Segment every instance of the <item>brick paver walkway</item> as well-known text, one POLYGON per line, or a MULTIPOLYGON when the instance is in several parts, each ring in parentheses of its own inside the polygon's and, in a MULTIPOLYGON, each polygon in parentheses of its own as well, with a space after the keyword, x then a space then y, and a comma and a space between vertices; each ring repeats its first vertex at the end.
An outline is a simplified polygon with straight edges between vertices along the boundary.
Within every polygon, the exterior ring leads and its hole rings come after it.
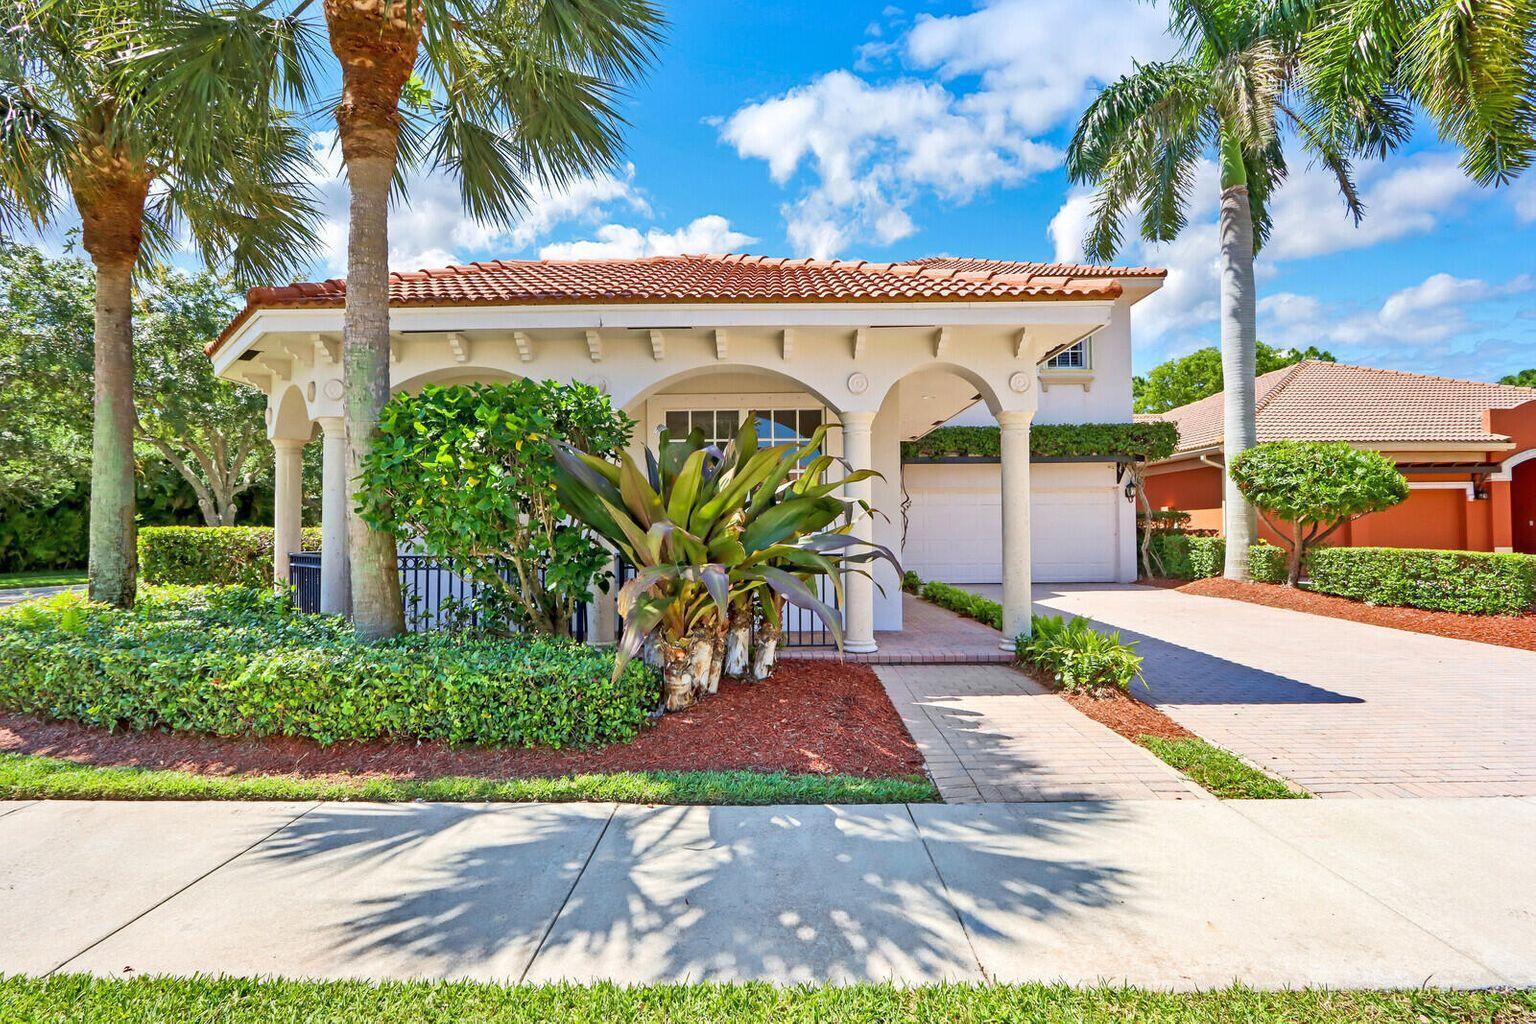
MULTIPOLYGON (((903 592, 903 629, 898 632, 877 632, 876 638, 879 650, 871 654, 847 654, 845 660, 870 664, 914 664, 947 663, 965 664, 1010 663, 1013 655, 999 648, 1000 633, 977 621, 965 618, 903 592)), ((836 660, 843 657, 834 647, 815 648, 786 648, 782 656, 816 660, 836 660)))
POLYGON ((1146 751, 1084 715, 1022 673, 1000 665, 888 665, 875 669, 922 753, 944 799, 949 803, 1038 801, 1205 798, 1209 794, 1146 751))
POLYGON ((1184 726, 1323 796, 1434 797, 1536 795, 1536 653, 1148 587, 1108 584, 1038 587, 1035 596, 1039 610, 1083 614, 1140 642, 1153 702, 1184 726))

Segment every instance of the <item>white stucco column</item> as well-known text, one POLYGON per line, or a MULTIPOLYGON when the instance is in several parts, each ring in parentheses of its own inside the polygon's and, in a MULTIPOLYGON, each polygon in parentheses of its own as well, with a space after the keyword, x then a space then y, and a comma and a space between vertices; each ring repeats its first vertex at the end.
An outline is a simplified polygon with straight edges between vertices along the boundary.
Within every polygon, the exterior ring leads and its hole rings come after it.
MULTIPOLYGON (((845 649, 850 653, 871 653, 877 650, 874 628, 874 582, 869 576, 858 573, 850 573, 845 576, 845 649)), ((872 468, 872 426, 876 416, 876 411, 853 411, 841 413, 844 456, 851 470, 872 468)), ((870 502, 873 494, 872 481, 866 480, 845 485, 845 499, 870 502)), ((855 522, 854 535, 865 541, 872 541, 874 536, 874 521, 872 515, 864 514, 855 522)))
POLYGON ((272 440, 274 451, 274 489, 273 540, 274 584, 280 588, 287 584, 289 577, 289 553, 301 550, 302 476, 302 458, 304 442, 299 440, 277 438, 272 440))
POLYGON ((320 608, 322 612, 344 615, 350 613, 350 576, 348 538, 348 498, 349 488, 347 446, 344 419, 340 417, 321 417, 316 420, 321 426, 323 441, 322 533, 321 550, 322 559, 320 608))
POLYGON ((1005 411, 997 414, 1001 437, 1001 457, 1003 620, 1003 639, 998 646, 1005 650, 1013 650, 1015 637, 1031 632, 1031 538, 1030 435, 1031 412, 1005 411))

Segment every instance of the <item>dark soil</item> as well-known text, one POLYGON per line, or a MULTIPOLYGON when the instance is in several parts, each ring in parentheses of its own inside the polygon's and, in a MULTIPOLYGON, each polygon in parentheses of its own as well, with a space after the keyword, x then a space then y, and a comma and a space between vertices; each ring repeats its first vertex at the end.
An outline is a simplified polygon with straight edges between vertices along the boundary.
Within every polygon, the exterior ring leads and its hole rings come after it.
POLYGON ((1528 650, 1536 650, 1536 613, 1519 616, 1466 614, 1401 607, 1379 606, 1349 599, 1275 584, 1235 581, 1215 577, 1193 581, 1161 580, 1141 580, 1143 584, 1166 587, 1201 596, 1220 597, 1422 633, 1528 650))
POLYGON ((1131 694, 1124 691, 1106 687, 1087 693, 1063 693, 1049 675, 1020 666, 1014 666, 1044 686, 1057 691, 1062 698, 1085 715, 1133 742, 1146 735, 1162 738, 1179 739, 1195 735, 1156 708, 1144 703, 1131 694))
POLYGON ((924 761, 876 676, 867 666, 847 663, 785 660, 769 682, 757 684, 722 682, 720 691, 683 712, 666 715, 631 742, 590 750, 554 750, 542 748, 455 747, 434 743, 369 742, 324 746, 305 740, 278 738, 246 740, 167 732, 116 732, 22 715, 0 713, 0 751, 52 756, 97 765, 123 765, 214 774, 289 774, 307 777, 342 775, 423 779, 447 776, 510 778, 632 771, 747 770, 885 777, 921 774, 924 761))

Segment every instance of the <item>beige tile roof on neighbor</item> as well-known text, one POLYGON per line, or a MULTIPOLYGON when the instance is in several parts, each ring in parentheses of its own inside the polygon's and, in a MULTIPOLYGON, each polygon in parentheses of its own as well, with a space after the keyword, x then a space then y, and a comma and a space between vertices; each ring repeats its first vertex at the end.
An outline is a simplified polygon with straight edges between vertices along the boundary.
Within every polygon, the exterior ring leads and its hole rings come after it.
MULTIPOLYGON (((1487 409, 1512 407, 1536 399, 1536 389, 1362 367, 1312 360, 1307 360, 1256 378, 1257 439, 1342 440, 1360 444, 1432 444, 1465 443, 1473 446, 1505 443, 1509 438, 1486 430, 1483 415, 1487 409)), ((1179 453, 1221 446, 1223 438, 1223 392, 1149 418, 1173 421, 1180 429, 1179 453)))

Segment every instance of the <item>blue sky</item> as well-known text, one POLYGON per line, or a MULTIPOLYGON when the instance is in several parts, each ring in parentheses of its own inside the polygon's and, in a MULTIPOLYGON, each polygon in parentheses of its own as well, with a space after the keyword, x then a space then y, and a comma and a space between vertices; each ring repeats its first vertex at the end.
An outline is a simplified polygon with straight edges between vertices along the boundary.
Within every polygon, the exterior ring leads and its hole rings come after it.
MULTIPOLYGON (((1074 121, 1099 84, 1171 51, 1158 7, 1135 0, 987 0, 971 3, 672 0, 665 4, 671 25, 656 67, 626 101, 628 151, 620 173, 539 197, 523 223, 508 231, 475 225, 459 211, 452 181, 429 170, 414 175, 410 198, 392 217, 392 265, 397 269, 499 257, 632 255, 725 250, 886 260, 945 254, 1021 259, 1076 259, 1089 197, 1067 183, 1060 158, 1074 121)), ((1413 145, 1384 164, 1359 168, 1368 214, 1360 229, 1349 223, 1330 180, 1299 157, 1275 204, 1276 233, 1260 259, 1260 337, 1274 345, 1325 346, 1344 361, 1487 380, 1536 363, 1536 175, 1502 190, 1481 190, 1459 173, 1456 153, 1422 130, 1413 145)), ((1136 310, 1137 370, 1216 340, 1215 181, 1207 172, 1186 233, 1169 246, 1130 245, 1120 261, 1168 266, 1168 285, 1136 310)), ((319 176, 327 208, 326 254, 310 276, 338 276, 344 271, 345 199, 329 134, 320 128, 314 143, 328 170, 319 176)))

